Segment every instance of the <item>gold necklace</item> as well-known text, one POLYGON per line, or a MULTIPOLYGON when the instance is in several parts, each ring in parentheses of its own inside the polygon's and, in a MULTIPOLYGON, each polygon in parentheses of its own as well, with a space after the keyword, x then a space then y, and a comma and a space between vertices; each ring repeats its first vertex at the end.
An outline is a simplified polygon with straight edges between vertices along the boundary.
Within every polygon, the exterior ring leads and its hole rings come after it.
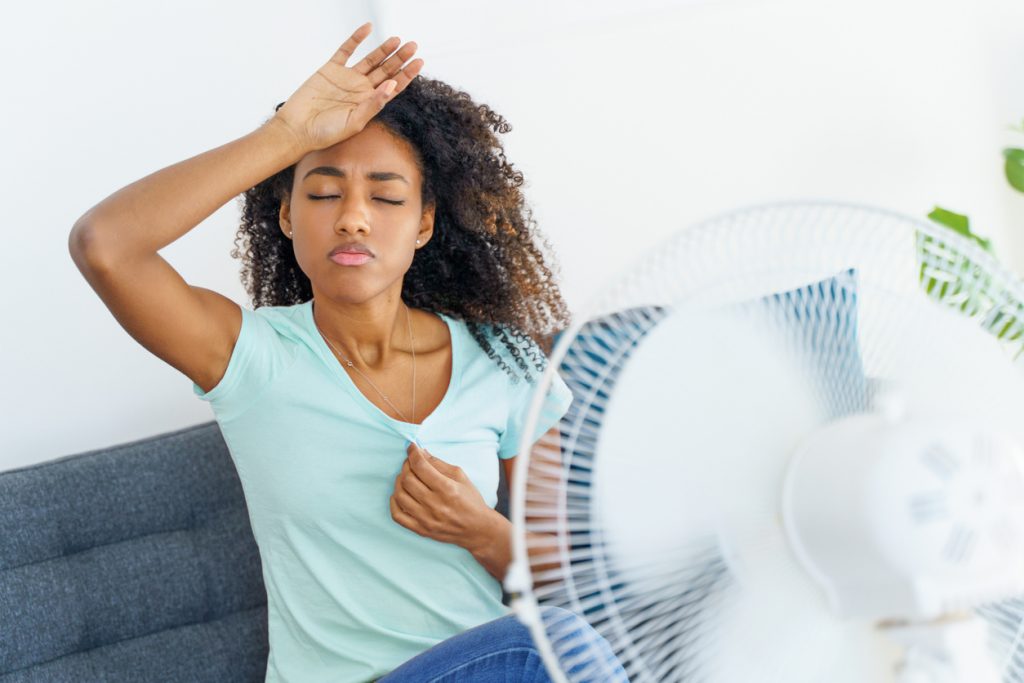
MULTIPOLYGON (((367 380, 367 381, 388 404, 401 416, 403 421, 408 422, 413 422, 413 420, 407 419, 404 415, 377 386, 348 359, 324 334, 317 324, 314 316, 314 324, 323 338, 345 361, 346 365, 352 368, 367 380)), ((415 415, 415 387, 416 365, 415 342, 412 332, 408 306, 403 303, 404 308, 405 307, 408 331, 412 348, 413 365, 412 376, 412 408, 413 418, 415 415)))

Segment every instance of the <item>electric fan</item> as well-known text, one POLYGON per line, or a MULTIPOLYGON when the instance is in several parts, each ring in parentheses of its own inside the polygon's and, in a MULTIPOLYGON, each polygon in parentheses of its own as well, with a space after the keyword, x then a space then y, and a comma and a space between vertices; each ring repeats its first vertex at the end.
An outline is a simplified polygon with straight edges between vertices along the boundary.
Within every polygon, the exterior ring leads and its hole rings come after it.
POLYGON ((504 582, 516 614, 528 626, 555 681, 629 681, 944 682, 1024 681, 1024 286, 973 241, 939 225, 879 209, 824 202, 789 202, 740 209, 680 231, 608 286, 558 339, 528 415, 511 497, 514 559, 504 582), (560 438, 528 443, 555 372, 573 389, 573 403, 560 423, 560 438), (544 605, 560 606, 584 618, 594 629, 569 632, 544 605))

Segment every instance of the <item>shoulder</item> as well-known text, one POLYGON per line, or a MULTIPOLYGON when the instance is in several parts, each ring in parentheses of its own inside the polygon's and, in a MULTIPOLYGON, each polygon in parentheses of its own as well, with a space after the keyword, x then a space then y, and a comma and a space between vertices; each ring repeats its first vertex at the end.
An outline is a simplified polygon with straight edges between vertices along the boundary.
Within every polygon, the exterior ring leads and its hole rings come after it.
POLYGON ((242 321, 240 330, 225 371, 216 385, 208 390, 193 382, 193 391, 203 400, 210 402, 219 420, 224 421, 234 418, 245 412, 262 390, 290 366, 297 357, 299 346, 296 342, 301 336, 298 325, 294 321, 292 307, 265 306, 252 309, 242 306, 242 321))
POLYGON ((243 317, 248 317, 255 328, 264 335, 271 335, 287 342, 298 342, 309 343, 311 335, 309 322, 312 316, 307 317, 308 302, 302 304, 286 305, 273 305, 261 306, 251 310, 243 308, 243 317))
POLYGON ((454 324, 450 328, 443 315, 423 309, 410 309, 413 332, 416 342, 415 347, 418 352, 431 352, 444 349, 450 343, 454 345, 459 343, 454 334, 458 334, 461 321, 450 317, 454 324), (448 334, 452 335, 450 340, 448 334))

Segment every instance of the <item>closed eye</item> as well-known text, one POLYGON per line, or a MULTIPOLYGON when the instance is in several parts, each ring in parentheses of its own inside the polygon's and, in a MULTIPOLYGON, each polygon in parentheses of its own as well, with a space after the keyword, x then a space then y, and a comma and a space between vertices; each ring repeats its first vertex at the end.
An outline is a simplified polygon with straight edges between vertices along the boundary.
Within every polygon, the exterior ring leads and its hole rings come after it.
MULTIPOLYGON (((335 199, 340 197, 336 195, 321 196, 315 195, 307 195, 309 199, 314 200, 335 199)), ((394 205, 404 205, 405 201, 403 200, 390 200, 382 198, 373 198, 379 201, 394 205)))

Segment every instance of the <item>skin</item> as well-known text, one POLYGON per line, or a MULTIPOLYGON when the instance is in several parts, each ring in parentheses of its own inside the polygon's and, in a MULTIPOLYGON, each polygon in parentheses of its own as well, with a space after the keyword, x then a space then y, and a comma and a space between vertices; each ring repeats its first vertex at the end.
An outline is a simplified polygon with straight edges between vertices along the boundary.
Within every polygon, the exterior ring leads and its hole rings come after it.
MULTIPOLYGON (((417 249, 426 246, 433 234, 435 207, 420 204, 421 176, 408 145, 389 133, 385 127, 372 123, 351 138, 305 155, 297 164, 291 195, 281 204, 279 220, 282 231, 293 240, 296 260, 311 282, 314 301, 314 317, 323 333, 338 345, 352 361, 374 373, 389 370, 397 373, 411 350, 401 293, 403 281, 417 249), (341 266, 330 260, 329 253, 335 246, 351 240, 368 246, 376 257, 360 266, 341 266), (325 166, 338 168, 346 174, 345 179, 317 173, 305 178, 310 170, 325 166), (399 174, 407 180, 368 180, 365 175, 379 170, 399 174), (309 195, 331 197, 327 199, 311 199, 309 195), (398 206, 385 200, 405 202, 398 206)), ((416 342, 433 337, 445 324, 432 313, 409 309, 416 342)))

